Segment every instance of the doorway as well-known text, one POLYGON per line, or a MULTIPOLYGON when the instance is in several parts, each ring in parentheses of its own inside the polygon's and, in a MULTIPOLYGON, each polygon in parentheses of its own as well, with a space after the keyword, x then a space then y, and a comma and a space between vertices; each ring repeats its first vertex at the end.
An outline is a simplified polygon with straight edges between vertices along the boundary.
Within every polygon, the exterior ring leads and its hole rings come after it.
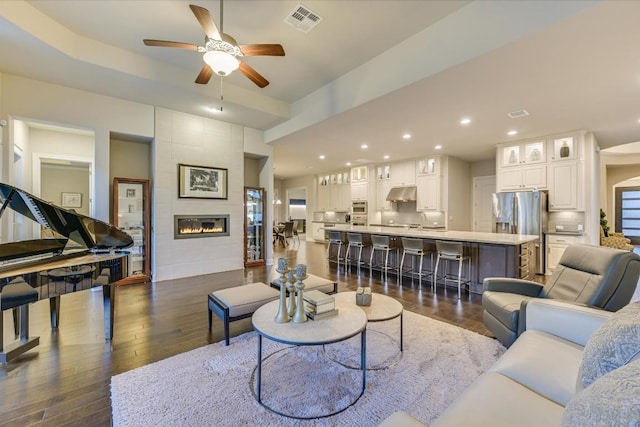
POLYGON ((622 232, 625 236, 631 240, 631 244, 636 245, 640 245, 640 186, 634 187, 615 187, 615 232, 622 232))
POLYGON ((493 212, 493 195, 496 189, 496 176, 486 176, 482 177, 473 177, 473 232, 494 232, 495 222, 495 218, 493 212))
POLYGON ((290 188, 286 190, 286 203, 287 217, 289 220, 294 221, 297 226, 297 231, 298 235, 306 233, 307 215, 307 187, 300 187, 298 188, 290 188))

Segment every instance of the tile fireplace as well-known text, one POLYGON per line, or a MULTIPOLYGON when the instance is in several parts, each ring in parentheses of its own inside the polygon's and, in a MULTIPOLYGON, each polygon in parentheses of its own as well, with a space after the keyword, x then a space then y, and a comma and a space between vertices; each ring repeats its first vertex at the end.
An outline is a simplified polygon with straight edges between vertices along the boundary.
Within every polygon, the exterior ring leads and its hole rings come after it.
POLYGON ((174 239, 229 236, 229 215, 174 215, 174 239))

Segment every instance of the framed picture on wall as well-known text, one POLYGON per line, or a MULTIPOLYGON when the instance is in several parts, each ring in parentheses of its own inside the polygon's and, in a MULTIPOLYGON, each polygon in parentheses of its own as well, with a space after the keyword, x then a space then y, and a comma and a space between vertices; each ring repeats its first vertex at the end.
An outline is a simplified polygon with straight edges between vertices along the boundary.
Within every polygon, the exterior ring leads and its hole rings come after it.
POLYGON ((76 208, 80 208, 82 205, 82 197, 81 193, 62 192, 61 202, 61 206, 63 207, 76 208))
POLYGON ((227 199, 227 180, 228 170, 224 168, 179 164, 178 167, 179 187, 178 198, 198 198, 221 199, 227 199))

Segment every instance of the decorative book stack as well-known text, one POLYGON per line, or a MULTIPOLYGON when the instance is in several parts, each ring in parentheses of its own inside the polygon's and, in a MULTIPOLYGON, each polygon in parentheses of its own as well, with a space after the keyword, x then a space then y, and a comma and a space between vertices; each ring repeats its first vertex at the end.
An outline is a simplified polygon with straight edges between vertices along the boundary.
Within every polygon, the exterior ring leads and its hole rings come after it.
POLYGON ((310 319, 315 320, 336 315, 338 311, 335 307, 335 301, 334 297, 317 290, 309 290, 303 294, 305 308, 305 312, 310 319))

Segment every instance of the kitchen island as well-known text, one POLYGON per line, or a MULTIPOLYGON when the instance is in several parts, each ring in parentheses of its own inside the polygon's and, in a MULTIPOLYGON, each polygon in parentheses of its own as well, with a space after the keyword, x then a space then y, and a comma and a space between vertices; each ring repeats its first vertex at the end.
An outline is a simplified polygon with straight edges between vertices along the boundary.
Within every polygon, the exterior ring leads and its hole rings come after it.
MULTIPOLYGON (((345 235, 350 232, 391 236, 392 245, 399 248, 399 256, 391 261, 398 262, 402 252, 401 237, 419 238, 424 240, 428 247, 434 254, 433 258, 435 264, 435 241, 440 240, 462 242, 466 251, 471 255, 471 263, 470 272, 466 262, 463 268, 463 274, 466 280, 470 280, 470 291, 476 293, 482 293, 482 281, 487 277, 507 277, 527 279, 533 279, 536 270, 535 245, 538 239, 538 235, 523 235, 479 232, 461 231, 448 231, 441 229, 404 228, 380 226, 365 226, 335 225, 327 230, 341 231, 345 235)), ((429 258, 425 256, 424 267, 428 272, 432 270, 429 258)), ((451 263, 450 272, 457 271, 457 265, 451 263)), ((363 254, 363 259, 369 260, 369 252, 363 254)), ((453 287, 452 282, 447 283, 453 287)))

